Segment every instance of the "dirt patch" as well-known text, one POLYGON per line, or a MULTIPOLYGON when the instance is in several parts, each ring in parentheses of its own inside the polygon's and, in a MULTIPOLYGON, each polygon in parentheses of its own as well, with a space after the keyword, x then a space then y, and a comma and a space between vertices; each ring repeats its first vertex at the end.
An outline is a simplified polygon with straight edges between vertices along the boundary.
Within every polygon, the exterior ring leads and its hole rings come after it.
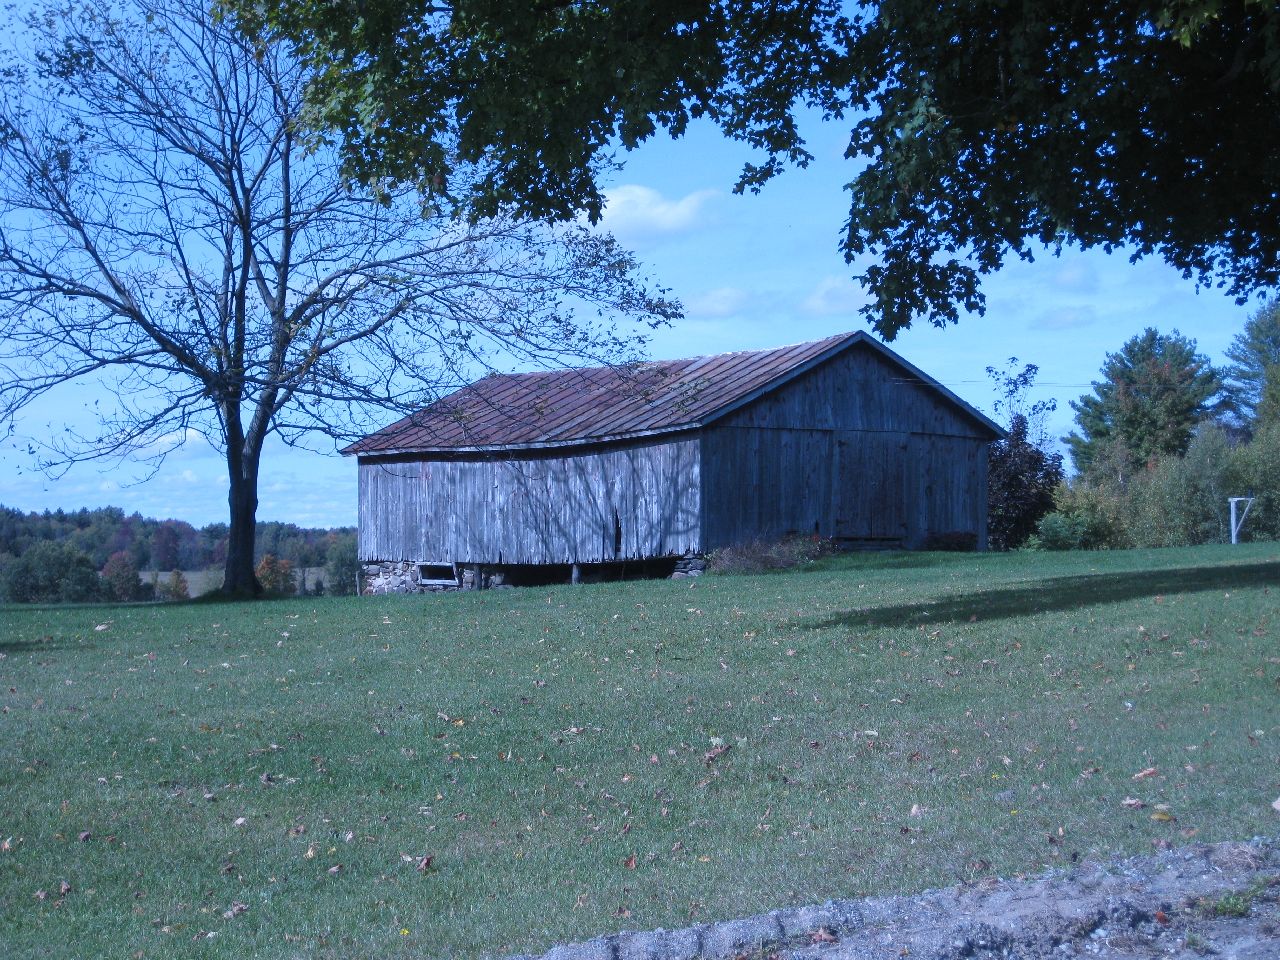
POLYGON ((1269 837, 1245 843, 1201 844, 1104 864, 1085 863, 1074 869, 1021 880, 993 880, 926 892, 915 896, 838 901, 679 930, 619 934, 549 951, 543 960, 692 960, 697 957, 749 960, 1066 960, 1079 957, 1100 960, 1280 960, 1280 842, 1269 837))

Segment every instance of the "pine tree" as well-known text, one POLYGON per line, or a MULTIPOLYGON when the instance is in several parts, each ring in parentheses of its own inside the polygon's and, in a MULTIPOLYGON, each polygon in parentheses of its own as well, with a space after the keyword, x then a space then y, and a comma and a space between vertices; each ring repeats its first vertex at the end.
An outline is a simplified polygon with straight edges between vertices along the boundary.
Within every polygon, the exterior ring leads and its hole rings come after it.
MULTIPOLYGON (((1224 371, 1227 394, 1239 416, 1251 427, 1262 419, 1261 405, 1265 402, 1268 388, 1274 396, 1280 386, 1274 383, 1278 371, 1274 370, 1280 363, 1280 300, 1272 300, 1249 317, 1242 332, 1236 336, 1226 351, 1226 356, 1231 363, 1224 371)), ((1272 396, 1270 416, 1275 417, 1274 405, 1277 397, 1272 396)))
POLYGON ((1071 403, 1080 432, 1073 432, 1065 438, 1077 470, 1087 475, 1097 470, 1111 474, 1123 481, 1127 475, 1166 455, 1181 456, 1186 450, 1197 423, 1218 409, 1212 403, 1222 390, 1222 380, 1205 357, 1196 352, 1196 342, 1175 331, 1166 336, 1149 327, 1125 343, 1119 351, 1108 355, 1102 369, 1103 381, 1093 383, 1093 393, 1071 403))

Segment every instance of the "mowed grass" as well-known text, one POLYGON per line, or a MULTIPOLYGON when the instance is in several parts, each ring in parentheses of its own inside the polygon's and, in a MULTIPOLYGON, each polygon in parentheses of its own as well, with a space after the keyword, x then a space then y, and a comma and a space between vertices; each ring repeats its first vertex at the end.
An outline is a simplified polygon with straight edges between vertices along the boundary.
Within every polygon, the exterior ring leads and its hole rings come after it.
POLYGON ((0 617, 0 873, 0 953, 7 957, 468 957, 542 951, 554 943, 625 929, 670 928, 824 899, 904 891, 1189 842, 1275 833, 1280 782, 1280 547, 1260 545, 1186 550, 1044 555, 896 554, 842 557, 812 572, 411 597, 288 600, 258 604, 4 609, 0 617))

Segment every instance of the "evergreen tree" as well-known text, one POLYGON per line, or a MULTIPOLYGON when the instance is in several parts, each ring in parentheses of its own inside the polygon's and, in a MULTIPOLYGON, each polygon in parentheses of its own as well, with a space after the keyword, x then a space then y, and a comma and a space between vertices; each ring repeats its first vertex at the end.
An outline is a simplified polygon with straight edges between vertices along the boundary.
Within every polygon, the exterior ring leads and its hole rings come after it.
POLYGON ((1239 415, 1251 426, 1262 418, 1260 408, 1269 389, 1272 395, 1270 415, 1274 416, 1276 396, 1280 384, 1273 383, 1278 372, 1273 370, 1280 362, 1280 300, 1271 300, 1249 317, 1242 332, 1236 336, 1226 352, 1230 364, 1224 371, 1227 394, 1239 415))
POLYGON ((1125 343, 1119 351, 1108 355, 1101 371, 1104 379, 1093 384, 1093 392, 1071 403, 1079 430, 1065 437, 1077 470, 1087 475, 1097 471, 1113 474, 1118 480, 1166 455, 1181 456, 1186 450, 1197 424, 1217 409, 1211 403, 1223 388, 1221 380, 1206 358, 1196 352, 1196 342, 1175 332, 1166 336, 1149 327, 1125 343))

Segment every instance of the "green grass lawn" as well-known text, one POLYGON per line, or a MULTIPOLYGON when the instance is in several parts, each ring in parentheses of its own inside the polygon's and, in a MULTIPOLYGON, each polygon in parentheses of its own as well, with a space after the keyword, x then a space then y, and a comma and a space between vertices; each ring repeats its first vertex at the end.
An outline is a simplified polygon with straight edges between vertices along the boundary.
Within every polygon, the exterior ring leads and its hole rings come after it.
POLYGON ((0 609, 0 953, 7 957, 157 956, 362 957, 502 955, 623 929, 669 928, 831 898, 910 890, 1173 844, 1275 833, 1280 782, 1280 546, 1256 545, 1188 550, 1032 555, 883 554, 842 557, 809 572, 411 597, 288 600, 258 604, 0 609))

